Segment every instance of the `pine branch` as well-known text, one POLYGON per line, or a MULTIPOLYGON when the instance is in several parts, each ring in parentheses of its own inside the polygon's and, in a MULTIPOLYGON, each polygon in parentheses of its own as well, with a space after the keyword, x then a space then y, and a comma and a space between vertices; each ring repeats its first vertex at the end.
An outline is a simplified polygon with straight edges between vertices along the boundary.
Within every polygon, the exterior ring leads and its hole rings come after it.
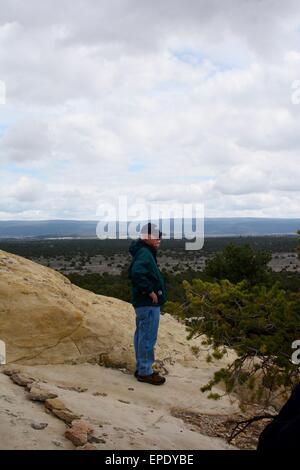
POLYGON ((258 415, 248 419, 237 422, 232 431, 228 439, 228 442, 231 443, 233 439, 246 430, 248 426, 249 426, 255 422, 256 422, 263 419, 273 419, 278 415, 266 414, 264 415, 258 415), (239 427, 242 426, 240 430, 239 427))

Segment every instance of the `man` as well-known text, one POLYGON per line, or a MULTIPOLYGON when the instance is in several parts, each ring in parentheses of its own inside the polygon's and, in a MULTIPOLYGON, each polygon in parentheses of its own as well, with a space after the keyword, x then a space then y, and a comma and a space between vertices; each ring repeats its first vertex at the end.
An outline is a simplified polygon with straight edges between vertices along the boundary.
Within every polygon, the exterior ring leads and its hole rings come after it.
POLYGON ((154 224, 148 223, 141 228, 141 237, 131 243, 129 251, 133 257, 128 273, 132 284, 132 303, 135 309, 136 317, 136 330, 134 336, 134 344, 136 359, 136 369, 135 376, 138 381, 144 382, 155 385, 162 385, 166 379, 153 371, 152 366, 154 362, 154 347, 156 343, 160 316, 160 307, 166 300, 166 289, 164 280, 162 274, 158 268, 156 254, 161 241, 162 233, 154 224))

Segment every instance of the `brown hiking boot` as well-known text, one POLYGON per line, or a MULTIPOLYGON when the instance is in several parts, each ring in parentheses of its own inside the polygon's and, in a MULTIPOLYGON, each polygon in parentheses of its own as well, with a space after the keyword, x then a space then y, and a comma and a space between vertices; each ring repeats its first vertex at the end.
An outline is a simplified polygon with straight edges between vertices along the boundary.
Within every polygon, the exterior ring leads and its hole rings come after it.
MULTIPOLYGON (((134 375, 135 378, 138 378, 138 370, 135 370, 134 375)), ((159 374, 159 372, 154 370, 153 369, 153 374, 157 374, 155 375, 159 374)))
POLYGON ((138 381, 147 383, 155 385, 161 385, 165 383, 166 379, 163 377, 158 374, 160 373, 152 373, 152 374, 144 376, 138 375, 137 378, 138 381))

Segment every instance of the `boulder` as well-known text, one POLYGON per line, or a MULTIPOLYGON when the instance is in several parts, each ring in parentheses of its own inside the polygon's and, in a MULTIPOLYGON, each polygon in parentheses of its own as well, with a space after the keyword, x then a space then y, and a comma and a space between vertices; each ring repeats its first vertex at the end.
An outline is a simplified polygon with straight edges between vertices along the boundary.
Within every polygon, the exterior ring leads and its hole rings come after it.
MULTIPOLYGON (((135 328, 135 311, 129 303, 113 298, 98 295, 73 285, 66 277, 52 269, 16 255, 0 250, 0 326, 1 338, 6 344, 6 355, 7 363, 15 363, 29 365, 69 363, 74 364, 88 362, 133 371, 135 359, 134 355, 133 336, 135 328)), ((199 360, 192 352, 191 346, 201 346, 201 337, 187 342, 185 326, 170 315, 164 314, 161 318, 156 353, 162 366, 168 366, 178 362, 185 366, 199 366, 199 360)))

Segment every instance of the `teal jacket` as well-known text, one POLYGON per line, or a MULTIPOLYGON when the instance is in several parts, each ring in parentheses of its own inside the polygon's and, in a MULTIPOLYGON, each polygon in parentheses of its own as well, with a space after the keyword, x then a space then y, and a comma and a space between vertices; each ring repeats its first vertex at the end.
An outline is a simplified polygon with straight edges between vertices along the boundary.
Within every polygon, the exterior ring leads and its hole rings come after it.
POLYGON ((143 240, 139 238, 130 244, 129 251, 133 258, 128 271, 128 276, 132 284, 132 305, 135 307, 145 306, 162 305, 166 300, 166 287, 164 279, 160 270, 157 264, 156 254, 156 250, 146 244, 143 240), (156 292, 158 299, 158 304, 154 304, 149 296, 152 291, 156 292))

